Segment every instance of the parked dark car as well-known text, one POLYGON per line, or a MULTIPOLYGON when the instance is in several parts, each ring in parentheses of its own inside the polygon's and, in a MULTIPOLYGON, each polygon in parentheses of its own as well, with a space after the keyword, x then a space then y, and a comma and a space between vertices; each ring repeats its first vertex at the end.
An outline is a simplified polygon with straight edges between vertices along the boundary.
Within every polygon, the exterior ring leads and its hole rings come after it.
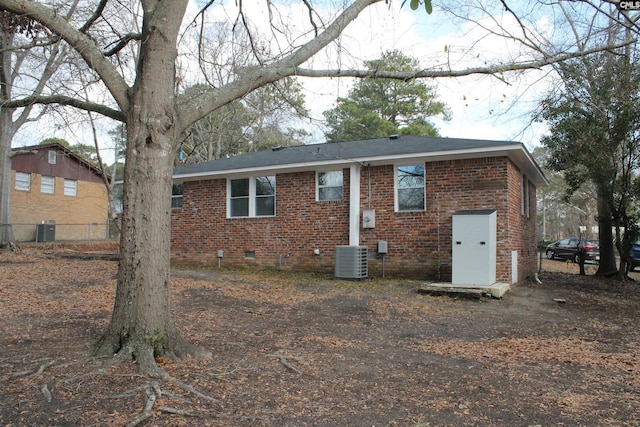
POLYGON ((629 270, 633 272, 636 267, 640 266, 640 239, 638 239, 632 246, 630 251, 628 264, 629 262, 629 270))
MULTIPOLYGON (((547 246, 546 251, 546 257, 549 259, 567 259, 577 263, 579 262, 579 248, 581 244, 585 254, 585 261, 599 261, 600 257, 599 252, 599 241, 591 239, 581 241, 579 238, 564 238, 547 246)), ((639 266, 640 264, 640 257, 639 259, 639 266)))

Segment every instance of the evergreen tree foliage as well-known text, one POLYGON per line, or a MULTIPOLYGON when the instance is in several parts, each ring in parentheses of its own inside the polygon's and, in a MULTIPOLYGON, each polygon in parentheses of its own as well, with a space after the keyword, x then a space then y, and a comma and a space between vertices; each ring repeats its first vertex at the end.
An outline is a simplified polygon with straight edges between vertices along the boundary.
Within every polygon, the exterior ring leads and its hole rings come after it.
MULTIPOLYGON (((446 105, 437 99, 436 88, 416 79, 401 80, 382 78, 368 78, 357 81, 346 98, 338 98, 336 107, 324 113, 328 129, 324 134, 329 142, 346 141, 384 137, 394 134, 409 134, 429 136, 438 136, 438 130, 428 119, 437 116, 449 120, 450 113, 446 105)), ((419 62, 397 50, 385 52, 380 59, 365 62, 365 67, 372 71, 417 72, 421 70, 419 62)))

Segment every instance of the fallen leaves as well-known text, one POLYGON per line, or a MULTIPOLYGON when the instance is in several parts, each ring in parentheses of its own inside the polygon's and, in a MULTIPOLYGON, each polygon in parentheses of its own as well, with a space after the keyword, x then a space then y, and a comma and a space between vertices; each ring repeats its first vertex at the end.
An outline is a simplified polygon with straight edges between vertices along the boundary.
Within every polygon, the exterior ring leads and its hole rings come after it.
POLYGON ((475 301, 417 295, 411 282, 384 280, 343 282, 319 275, 290 274, 286 272, 174 271, 171 279, 174 320, 185 338, 214 353, 212 360, 158 358, 157 362, 173 379, 157 380, 157 388, 130 363, 97 365, 87 358, 86 347, 99 337, 112 310, 117 262, 85 257, 69 258, 84 248, 77 246, 57 257, 54 249, 28 248, 12 254, 0 253, 0 425, 87 425, 124 426, 132 423, 179 426, 362 425, 412 426, 517 425, 635 425, 640 411, 639 383, 640 327, 640 291, 631 284, 614 285, 562 273, 546 274, 542 284, 527 283, 513 289, 503 300, 475 301))

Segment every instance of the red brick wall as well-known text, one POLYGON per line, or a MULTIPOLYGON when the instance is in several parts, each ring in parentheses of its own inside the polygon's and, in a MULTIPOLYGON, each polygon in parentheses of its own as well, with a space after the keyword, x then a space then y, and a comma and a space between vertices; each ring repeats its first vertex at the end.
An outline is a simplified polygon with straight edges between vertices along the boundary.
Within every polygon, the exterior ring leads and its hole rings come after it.
POLYGON ((347 168, 344 172, 344 197, 342 201, 316 202, 315 171, 276 175, 276 216, 256 218, 226 218, 226 179, 184 183, 183 208, 172 211, 172 250, 175 261, 188 264, 217 265, 217 250, 224 250, 223 264, 232 266, 253 265, 311 270, 330 271, 333 267, 333 253, 336 245, 349 245, 348 227, 349 215, 349 173, 347 168), (255 259, 245 257, 245 252, 255 251, 255 259), (314 255, 314 249, 320 249, 320 255, 314 255))
MULTIPOLYGON (((394 212, 394 169, 392 165, 361 168, 361 209, 375 209, 375 229, 360 229, 360 244, 369 247, 369 276, 382 275, 382 256, 376 253, 378 240, 388 241, 389 254, 384 257, 385 276, 390 277, 408 277, 451 281, 451 238, 452 214, 460 210, 497 209, 497 280, 511 282, 511 251, 518 250, 519 280, 535 271, 535 188, 530 183, 531 207, 529 218, 520 214, 520 171, 505 157, 432 162, 426 164, 426 210, 419 212, 394 212)), ((291 268, 333 273, 335 246, 349 244, 349 169, 344 169, 344 200, 336 202, 316 202, 315 171, 277 175, 276 187, 276 216, 272 218, 226 218, 226 179, 184 183, 184 207, 173 211, 172 248, 174 261, 187 264, 217 265, 217 250, 224 250, 222 265, 291 268), (245 258, 246 251, 255 251, 255 259, 245 258), (320 255, 314 255, 314 249, 320 249, 320 255)))
MULTIPOLYGON (((521 194, 522 188, 522 174, 515 165, 509 163, 508 175, 509 189, 509 207, 508 228, 509 232, 508 236, 509 246, 507 250, 514 251, 518 251, 517 258, 518 272, 517 274, 518 280, 533 276, 536 270, 537 225, 536 222, 536 189, 534 184, 527 179, 529 196, 528 199, 528 205, 529 211, 522 212, 521 202, 522 198, 521 194)), ((508 271, 509 279, 511 275, 511 267, 508 271)))
MULTIPOLYGON (((426 210, 422 212, 394 212, 393 195, 393 166, 372 169, 372 181, 376 180, 375 175, 381 174, 379 180, 386 183, 377 187, 381 190, 377 193, 372 192, 372 205, 376 210, 376 228, 372 230, 362 230, 361 235, 361 243, 373 248, 378 240, 387 240, 390 253, 385 258, 385 274, 393 276, 408 276, 446 281, 451 281, 451 251, 452 215, 459 210, 496 209, 498 225, 506 217, 507 203, 506 187, 507 159, 502 158, 463 160, 431 162, 426 164, 426 210), (381 191, 386 187, 392 191, 381 191)), ((370 274, 381 274, 382 260, 380 256, 374 261, 369 262, 370 274)), ((498 227, 498 253, 506 241, 505 227, 498 227)), ((363 186, 367 185, 368 178, 365 171, 362 178, 363 186)), ((502 281, 503 270, 496 273, 502 281)), ((362 201, 366 203, 366 195, 362 201)))

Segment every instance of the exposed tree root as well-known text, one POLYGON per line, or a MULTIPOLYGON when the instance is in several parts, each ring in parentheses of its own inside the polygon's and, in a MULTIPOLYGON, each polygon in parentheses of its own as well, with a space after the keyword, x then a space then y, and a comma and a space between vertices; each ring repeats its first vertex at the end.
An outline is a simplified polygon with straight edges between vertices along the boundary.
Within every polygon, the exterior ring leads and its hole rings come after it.
POLYGON ((174 408, 163 406, 162 406, 158 408, 159 411, 167 413, 193 417, 198 417, 201 415, 197 413, 192 411, 182 410, 174 408))
MULTIPOLYGON (((153 416, 157 412, 193 417, 197 417, 202 415, 194 411, 172 407, 167 405, 157 406, 158 401, 163 395, 183 404, 193 404, 190 399, 163 393, 160 387, 162 382, 174 385, 186 391, 196 397, 211 403, 220 403, 218 400, 197 390, 193 387, 172 377, 163 369, 158 366, 155 358, 159 356, 170 358, 179 358, 187 355, 200 358, 212 358, 211 353, 204 352, 180 338, 169 340, 160 349, 162 354, 157 354, 158 346, 148 340, 142 339, 130 339, 123 343, 118 336, 113 334, 103 336, 100 340, 91 350, 92 356, 107 359, 109 364, 127 361, 136 361, 141 374, 154 378, 143 385, 115 395, 106 396, 111 399, 130 398, 144 389, 145 397, 144 409, 127 425, 133 427, 140 425, 153 416)), ((105 372, 106 368, 85 375, 103 374, 112 375, 105 372)))
POLYGON ((13 253, 19 252, 19 248, 16 244, 16 243, 12 241, 7 241, 9 242, 4 242, 0 243, 0 248, 2 248, 6 250, 4 251, 11 252, 15 252, 13 253))
POLYGON ((214 403, 218 403, 220 401, 198 391, 191 386, 185 383, 179 381, 167 375, 163 379, 199 397, 214 403))
POLYGON ((135 361, 138 365, 141 372, 147 374, 160 378, 164 378, 165 372, 157 365, 155 357, 165 357, 171 359, 179 359, 183 357, 190 356, 201 359, 210 359, 213 354, 199 349, 190 343, 179 337, 168 338, 161 347, 151 340, 144 338, 126 338, 123 340, 119 334, 106 334, 91 348, 91 354, 95 357, 113 358, 117 361, 135 361))
POLYGON ((143 385, 119 394, 105 396, 106 399, 116 399, 127 398, 132 397, 138 394, 139 391, 144 389, 146 387, 143 385))
MULTIPOLYGON (((142 412, 129 423, 127 427, 134 427, 149 419, 153 414, 153 408, 158 399, 162 397, 163 393, 158 382, 154 380, 148 382, 141 387, 138 387, 131 391, 137 391, 144 389, 146 397, 145 406, 142 412)), ((191 386, 181 382, 165 374, 163 379, 188 391, 196 396, 207 400, 211 402, 219 402, 217 400, 196 390, 191 386)), ((175 408, 167 406, 161 406, 156 409, 161 412, 192 417, 198 417, 202 415, 193 411, 175 408)), ((115 398, 126 397, 133 395, 130 391, 122 394, 111 397, 115 398)), ((188 399, 179 398, 184 402, 189 402, 188 399)))
POLYGON ((298 374, 301 374, 301 371, 290 363, 289 364, 288 359, 295 360, 302 360, 302 358, 300 357, 292 356, 288 356, 282 353, 283 350, 278 350, 277 352, 272 354, 268 354, 267 357, 274 357, 278 358, 283 365, 284 366, 288 369, 298 374))
POLYGON ((224 371, 217 373, 212 373, 211 376, 215 378, 222 378, 224 377, 240 371, 245 370, 255 369, 255 367, 251 368, 242 368, 240 367, 241 363, 244 359, 245 358, 242 358, 236 362, 232 364, 227 365, 227 366, 224 371))
POLYGON ((142 413, 137 416, 132 422, 128 424, 128 427, 134 427, 138 425, 152 416, 153 412, 152 413, 153 407, 158 397, 161 397, 161 391, 159 386, 156 381, 152 381, 152 382, 145 384, 144 388, 147 398, 146 402, 145 407, 142 413))
POLYGON ((51 361, 41 365, 37 372, 33 375, 42 375, 45 369, 46 369, 54 365, 55 364, 55 360, 51 360, 51 361))
MULTIPOLYGON (((0 378, 2 380, 23 376, 32 375, 42 375, 45 370, 55 364, 55 360, 51 360, 44 364, 40 365, 39 369, 35 371, 31 370, 25 370, 13 373, 0 378)), ((38 359, 32 362, 39 362, 44 360, 48 360, 48 358, 44 358, 42 359, 38 359)))
POLYGON ((46 400, 46 401, 50 403, 52 401, 52 397, 51 393, 48 388, 48 384, 44 384, 41 389, 41 391, 43 394, 46 400))

